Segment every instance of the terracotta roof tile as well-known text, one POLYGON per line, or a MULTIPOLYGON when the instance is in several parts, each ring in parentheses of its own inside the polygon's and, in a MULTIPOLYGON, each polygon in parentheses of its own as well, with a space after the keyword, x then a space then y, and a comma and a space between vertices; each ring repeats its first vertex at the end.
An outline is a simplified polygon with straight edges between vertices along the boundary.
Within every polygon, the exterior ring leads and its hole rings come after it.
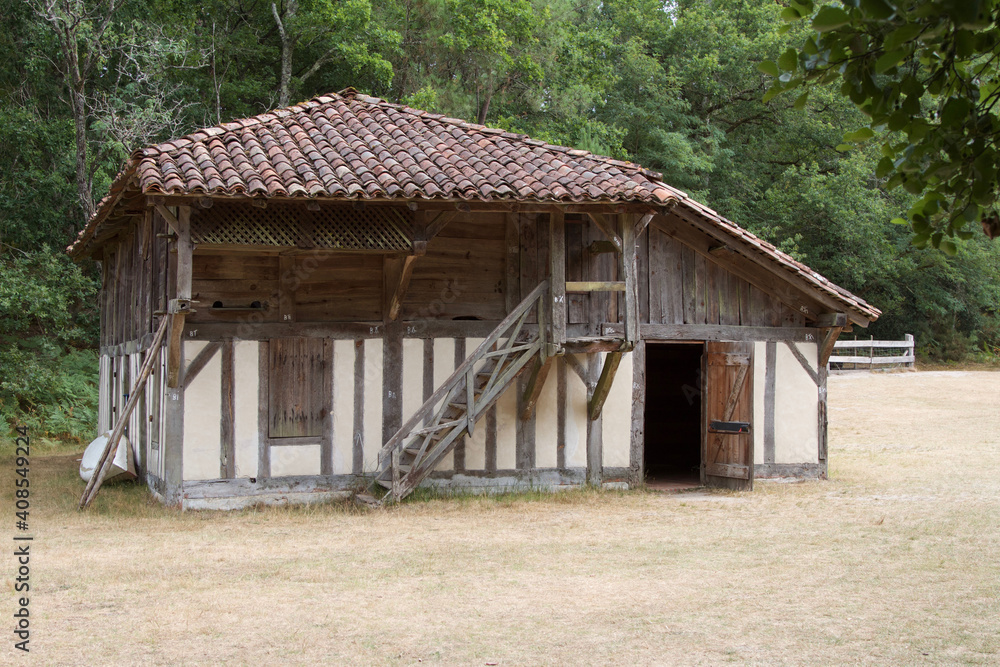
POLYGON ((494 201, 605 202, 664 204, 677 202, 735 237, 744 240, 769 261, 774 261, 811 284, 873 320, 880 312, 772 246, 660 180, 660 175, 631 163, 594 155, 582 150, 550 145, 526 136, 393 104, 349 90, 339 94, 319 96, 308 102, 194 132, 188 136, 135 151, 99 206, 98 210, 69 251, 74 254, 82 253, 126 190, 150 194, 181 195, 204 193, 220 197, 242 195, 274 197, 392 199, 452 199, 494 201))

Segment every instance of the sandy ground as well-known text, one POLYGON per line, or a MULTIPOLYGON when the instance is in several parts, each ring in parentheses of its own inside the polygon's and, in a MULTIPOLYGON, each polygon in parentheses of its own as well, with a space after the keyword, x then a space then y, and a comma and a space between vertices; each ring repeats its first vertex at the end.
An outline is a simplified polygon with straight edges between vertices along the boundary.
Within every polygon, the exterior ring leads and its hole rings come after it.
MULTIPOLYGON (((72 456, 35 457, 32 467, 33 523, 30 657, 13 651, 13 636, 5 632, 0 660, 8 664, 384 664, 537 665, 541 664, 818 665, 1000 664, 1000 374, 983 371, 836 376, 830 380, 830 481, 758 484, 754 493, 573 492, 541 497, 452 499, 415 502, 384 510, 366 511, 339 506, 218 513, 180 513, 149 502, 141 489, 107 487, 94 511, 82 515, 72 508, 81 488, 72 456)), ((13 556, 0 562, 4 580, 0 610, 10 624, 15 600, 13 556)), ((12 525, 12 461, 4 457, 0 473, 4 513, 12 525)))

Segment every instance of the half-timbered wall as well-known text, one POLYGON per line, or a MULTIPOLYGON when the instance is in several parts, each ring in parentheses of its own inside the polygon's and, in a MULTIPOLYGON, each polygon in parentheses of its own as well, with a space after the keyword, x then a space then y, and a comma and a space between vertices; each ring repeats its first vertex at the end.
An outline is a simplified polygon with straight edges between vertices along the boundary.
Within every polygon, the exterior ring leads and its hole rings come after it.
MULTIPOLYGON (((329 420, 317 442, 293 441, 288 444, 269 436, 266 418, 262 419, 270 375, 268 341, 235 341, 232 364, 225 364, 221 345, 207 363, 198 362, 197 376, 186 380, 183 453, 184 505, 190 507, 233 507, 266 499, 277 500, 299 490, 305 498, 321 499, 350 488, 360 476, 374 471, 380 446, 483 339, 479 338, 370 338, 366 339, 319 339, 330 349, 329 420)), ((582 483, 587 477, 588 444, 598 452, 604 480, 623 481, 628 475, 631 420, 631 361, 623 362, 599 421, 587 420, 588 382, 592 385, 600 374, 600 355, 575 355, 557 361, 530 419, 518 419, 520 386, 514 384, 477 424, 471 437, 467 437, 441 463, 427 484, 450 484, 468 487, 545 486, 582 483)), ((212 344, 202 341, 185 341, 185 364, 193 364, 212 344)))
POLYGON ((792 342, 757 342, 754 346, 753 392, 754 400, 754 458, 757 476, 764 477, 786 476, 819 476, 825 474, 825 453, 821 451, 821 439, 825 426, 821 423, 822 413, 819 406, 825 390, 825 381, 818 364, 818 345, 814 343, 792 342))

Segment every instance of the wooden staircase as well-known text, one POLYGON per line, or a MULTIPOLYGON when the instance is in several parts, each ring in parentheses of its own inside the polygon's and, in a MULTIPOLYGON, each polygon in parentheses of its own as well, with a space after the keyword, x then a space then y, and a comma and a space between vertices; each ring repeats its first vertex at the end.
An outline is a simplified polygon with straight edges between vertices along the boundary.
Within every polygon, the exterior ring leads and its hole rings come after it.
POLYGON ((549 286, 546 280, 540 284, 524 299, 470 355, 380 450, 376 481, 389 491, 382 500, 399 501, 413 491, 417 486, 456 445, 463 436, 473 434, 476 423, 534 359, 535 369, 546 368, 547 359, 553 351, 547 339, 546 312, 543 302, 549 286), (537 310, 538 324, 524 327, 531 310, 537 310))

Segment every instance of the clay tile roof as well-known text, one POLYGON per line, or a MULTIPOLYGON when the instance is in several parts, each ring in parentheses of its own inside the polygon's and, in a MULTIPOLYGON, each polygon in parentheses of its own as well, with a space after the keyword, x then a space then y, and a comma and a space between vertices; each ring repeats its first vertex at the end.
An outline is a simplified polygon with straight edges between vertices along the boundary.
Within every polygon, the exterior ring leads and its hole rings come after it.
POLYGON ((294 106, 199 130, 187 136, 134 151, 77 241, 66 250, 73 255, 82 255, 125 191, 149 195, 193 195, 392 200, 396 199, 576 203, 636 203, 654 206, 681 205, 736 238, 760 249, 760 254, 868 318, 878 318, 878 310, 664 182, 659 174, 630 163, 535 140, 526 136, 396 105, 349 89, 338 94, 324 95, 294 106))

